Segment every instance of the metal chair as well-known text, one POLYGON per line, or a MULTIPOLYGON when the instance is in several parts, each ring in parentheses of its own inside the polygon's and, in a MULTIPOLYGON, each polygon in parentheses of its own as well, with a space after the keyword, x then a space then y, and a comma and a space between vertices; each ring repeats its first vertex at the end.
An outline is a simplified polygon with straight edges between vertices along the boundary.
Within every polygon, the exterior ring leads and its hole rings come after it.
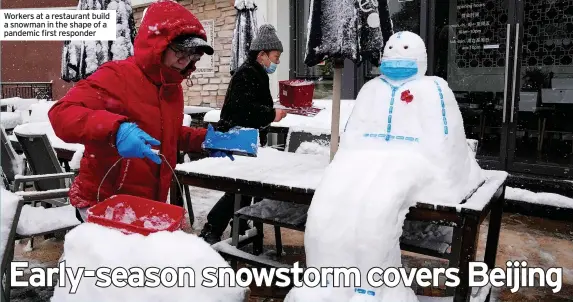
POLYGON ((25 173, 25 167, 26 165, 24 157, 16 153, 3 126, 0 131, 1 141, 1 149, 0 151, 2 155, 1 157, 2 177, 4 183, 6 188, 14 192, 13 187, 16 175, 21 175, 25 173))
MULTIPOLYGON (((14 216, 2 258, 0 272, 0 276, 5 276, 6 283, 2 288, 1 294, 4 302, 9 300, 11 289, 10 282, 11 278, 10 269, 10 262, 14 259, 15 241, 17 240, 50 234, 57 232, 66 232, 74 228, 77 224, 64 227, 46 229, 41 231, 28 234, 19 234, 17 230, 23 212, 22 210, 25 205, 45 201, 43 200, 59 197, 63 197, 61 192, 56 194, 49 192, 28 192, 24 195, 21 195, 16 192, 14 194, 18 195, 19 199, 14 216)), ((43 177, 45 179, 55 179, 63 176, 60 175, 48 175, 43 177)), ((4 199, 0 202, 6 202, 4 199)), ((23 219, 23 221, 27 221, 27 219, 23 219)))

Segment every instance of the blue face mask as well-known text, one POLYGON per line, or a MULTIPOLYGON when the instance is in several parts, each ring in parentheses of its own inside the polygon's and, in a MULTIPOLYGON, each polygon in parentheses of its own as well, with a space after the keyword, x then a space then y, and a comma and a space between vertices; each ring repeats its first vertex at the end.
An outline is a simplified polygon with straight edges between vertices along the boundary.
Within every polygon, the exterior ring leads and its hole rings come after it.
POLYGON ((416 60, 408 59, 383 59, 379 68, 380 72, 389 78, 393 80, 402 80, 410 78, 418 73, 418 68, 416 60))
POLYGON ((277 66, 278 65, 273 62, 271 62, 269 67, 265 67, 266 72, 269 74, 271 74, 275 72, 277 67, 277 66))
POLYGON ((275 72, 277 67, 277 64, 276 64, 270 60, 270 58, 266 52, 265 54, 270 62, 270 65, 268 67, 263 64, 262 64, 268 74, 271 74, 275 72))

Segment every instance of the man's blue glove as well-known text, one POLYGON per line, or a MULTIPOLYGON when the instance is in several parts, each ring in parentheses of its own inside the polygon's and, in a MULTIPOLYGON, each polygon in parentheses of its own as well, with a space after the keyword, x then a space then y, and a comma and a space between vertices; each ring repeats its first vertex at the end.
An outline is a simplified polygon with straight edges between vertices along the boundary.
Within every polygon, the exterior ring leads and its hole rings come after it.
POLYGON ((153 138, 143 131, 134 123, 123 122, 120 126, 117 132, 116 141, 117 150, 122 157, 129 158, 142 158, 146 157, 159 165, 161 162, 161 158, 151 150, 150 144, 155 146, 160 145, 159 141, 153 138))

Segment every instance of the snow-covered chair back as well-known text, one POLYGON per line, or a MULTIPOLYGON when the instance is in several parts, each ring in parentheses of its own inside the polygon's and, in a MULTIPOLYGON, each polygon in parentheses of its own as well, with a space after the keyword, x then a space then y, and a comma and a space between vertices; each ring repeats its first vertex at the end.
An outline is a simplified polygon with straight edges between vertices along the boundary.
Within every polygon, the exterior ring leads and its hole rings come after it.
POLYGON ((291 127, 287 135, 286 142, 285 151, 289 152, 311 154, 323 154, 325 150, 329 155, 330 134, 324 132, 319 130, 313 129, 307 129, 291 127))
MULTIPOLYGON (((34 134, 22 133, 15 131, 14 133, 19 142, 28 162, 30 170, 34 175, 51 174, 59 174, 64 173, 62 166, 60 164, 56 154, 46 134, 34 134)), ((39 180, 34 183, 35 189, 39 191, 43 191, 66 188, 67 185, 64 179, 47 179, 45 180, 39 180)))

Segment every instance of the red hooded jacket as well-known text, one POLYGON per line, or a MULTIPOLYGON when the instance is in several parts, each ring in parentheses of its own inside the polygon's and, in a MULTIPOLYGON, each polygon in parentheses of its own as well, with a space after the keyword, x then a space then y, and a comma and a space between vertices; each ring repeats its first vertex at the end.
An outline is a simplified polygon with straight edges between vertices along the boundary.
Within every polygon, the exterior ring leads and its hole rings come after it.
POLYGON ((113 194, 128 194, 165 202, 173 175, 163 156, 161 166, 146 158, 122 159, 118 164, 112 167, 120 158, 115 145, 116 133, 121 122, 133 121, 144 131, 161 142, 158 148, 174 169, 178 151, 199 152, 207 129, 182 127, 184 103, 181 83, 194 69, 189 70, 187 75, 182 75, 177 71, 169 68, 161 63, 163 52, 174 38, 182 34, 193 34, 206 40, 206 34, 199 20, 190 12, 176 2, 162 0, 149 6, 140 26, 134 45, 134 55, 125 60, 108 62, 86 79, 79 82, 60 100, 49 110, 49 117, 56 135, 66 142, 83 144, 85 149, 80 165, 80 171, 70 189, 69 195, 71 204, 79 208, 90 206, 97 203, 98 188, 105 174, 110 171, 100 189, 100 202, 113 194))

